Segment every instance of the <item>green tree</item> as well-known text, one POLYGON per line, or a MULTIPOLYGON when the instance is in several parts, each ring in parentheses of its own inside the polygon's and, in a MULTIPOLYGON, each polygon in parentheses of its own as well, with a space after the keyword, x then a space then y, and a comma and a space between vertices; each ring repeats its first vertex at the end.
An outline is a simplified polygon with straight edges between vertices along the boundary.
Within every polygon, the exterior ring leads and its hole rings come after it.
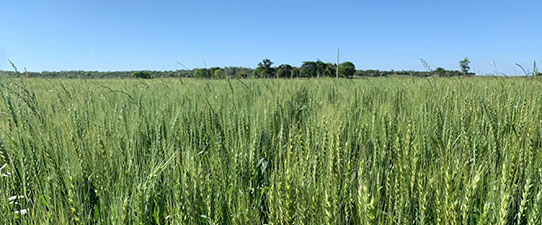
POLYGON ((317 67, 317 63, 312 61, 304 61, 300 69, 300 76, 303 77, 312 77, 317 76, 318 69, 317 67))
POLYGON ((132 72, 132 76, 133 78, 148 79, 152 79, 153 77, 151 72, 147 71, 138 71, 133 73, 132 72))
POLYGON ((469 63, 470 65, 470 61, 466 56, 463 60, 459 61, 460 66, 461 70, 461 72, 464 74, 462 75, 467 75, 469 72, 470 68, 469 63))
POLYGON ((325 76, 326 68, 327 67, 326 63, 323 62, 319 60, 318 60, 314 63, 316 63, 316 74, 314 74, 318 77, 325 76))
POLYGON ((274 71, 272 67, 271 67, 273 63, 272 61, 268 59, 267 59, 262 60, 258 65, 258 66, 254 71, 254 75, 257 77, 261 78, 265 78, 270 77, 274 75, 274 71))
POLYGON ((272 65, 273 64, 275 64, 269 59, 265 59, 257 65, 259 66, 257 67, 261 67, 266 69, 270 69, 272 65))
POLYGON ((194 72, 194 78, 209 78, 211 77, 211 73, 210 70, 203 68, 199 69, 196 69, 194 72))
POLYGON ((445 69, 441 67, 437 67, 434 72, 435 75, 436 73, 436 75, 441 77, 446 76, 447 76, 446 71, 445 69))
POLYGON ((325 76, 334 77, 335 77, 336 73, 336 64, 328 63, 326 63, 326 65, 324 73, 325 76))
POLYGON ((212 78, 214 75, 215 71, 220 70, 222 69, 219 67, 211 67, 209 68, 210 76, 209 78, 212 78))
POLYGON ((221 79, 225 78, 225 74, 226 75, 224 70, 220 69, 216 69, 218 70, 215 70, 213 74, 215 79, 221 79))
POLYGON ((299 69, 297 67, 293 67, 290 73, 290 78, 295 78, 299 77, 300 73, 299 69))
POLYGON ((339 75, 342 76, 349 77, 347 76, 352 76, 354 75, 356 71, 355 66, 352 62, 344 62, 339 65, 339 75))
POLYGON ((279 66, 275 69, 275 77, 280 78, 286 78, 291 77, 292 74, 291 74, 293 67, 291 65, 285 64, 283 64, 279 66))

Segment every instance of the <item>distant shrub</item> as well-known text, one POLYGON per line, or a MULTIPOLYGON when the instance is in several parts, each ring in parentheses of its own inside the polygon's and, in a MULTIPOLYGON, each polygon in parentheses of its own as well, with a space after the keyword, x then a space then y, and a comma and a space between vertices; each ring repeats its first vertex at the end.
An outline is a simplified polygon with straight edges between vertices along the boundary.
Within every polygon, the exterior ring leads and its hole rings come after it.
POLYGON ((211 73, 209 69, 201 68, 203 69, 196 69, 194 72, 194 78, 209 78, 211 77, 211 73))
POLYGON ((437 67, 434 71, 433 73, 437 76, 441 77, 445 77, 449 75, 448 74, 446 70, 445 69, 441 67, 437 67))
POLYGON ((215 70, 213 74, 215 79, 221 79, 225 78, 226 75, 224 70, 220 69, 216 69, 218 70, 215 70))
POLYGON ((132 73, 132 77, 134 78, 145 79, 151 79, 153 78, 152 73, 151 73, 148 71, 139 71, 132 73))

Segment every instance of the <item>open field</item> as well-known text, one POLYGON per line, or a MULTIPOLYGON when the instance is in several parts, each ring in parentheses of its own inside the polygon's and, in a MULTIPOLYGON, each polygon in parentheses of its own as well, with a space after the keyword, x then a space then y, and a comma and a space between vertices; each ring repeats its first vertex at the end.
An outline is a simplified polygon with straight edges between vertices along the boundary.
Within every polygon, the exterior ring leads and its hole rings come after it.
POLYGON ((0 224, 493 224, 542 224, 542 80, 519 78, 380 78, 356 80, 330 79, 195 80, 188 79, 123 80, 15 79, 0 79, 0 166, 5 165, 0 172, 0 224))

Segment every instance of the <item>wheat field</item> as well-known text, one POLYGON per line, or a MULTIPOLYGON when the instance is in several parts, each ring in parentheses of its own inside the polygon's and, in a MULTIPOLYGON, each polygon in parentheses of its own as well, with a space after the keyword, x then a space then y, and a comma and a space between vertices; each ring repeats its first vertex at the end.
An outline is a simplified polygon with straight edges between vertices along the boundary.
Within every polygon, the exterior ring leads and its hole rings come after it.
POLYGON ((391 224, 542 224, 542 80, 522 78, 452 78, 293 79, 216 80, 174 79, 134 80, 24 79, 1 78, 0 83, 0 174, 0 224, 391 224))

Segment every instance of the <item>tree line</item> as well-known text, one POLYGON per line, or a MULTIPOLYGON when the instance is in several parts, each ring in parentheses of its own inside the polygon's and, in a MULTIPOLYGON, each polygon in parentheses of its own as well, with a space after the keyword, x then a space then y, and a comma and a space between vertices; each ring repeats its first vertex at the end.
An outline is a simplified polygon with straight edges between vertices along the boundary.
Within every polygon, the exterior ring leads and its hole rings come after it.
POLYGON ((324 77, 341 77, 345 78, 366 77, 405 76, 422 77, 439 76, 443 77, 466 76, 472 76, 476 74, 470 72, 469 61, 467 58, 459 62, 461 70, 446 70, 440 67, 433 71, 423 59, 422 64, 426 67, 426 71, 401 70, 402 71, 362 70, 357 70, 353 62, 343 62, 338 65, 335 63, 327 63, 319 60, 313 61, 304 61, 300 67, 292 66, 288 64, 282 64, 275 67, 271 60, 265 59, 258 64, 256 68, 238 67, 218 67, 187 69, 171 71, 54 71, 32 72, 6 71, 0 71, 0 75, 18 77, 16 76, 57 78, 141 78, 145 79, 158 78, 170 78, 179 77, 186 78, 190 77, 208 79, 239 78, 301 78, 324 77))

